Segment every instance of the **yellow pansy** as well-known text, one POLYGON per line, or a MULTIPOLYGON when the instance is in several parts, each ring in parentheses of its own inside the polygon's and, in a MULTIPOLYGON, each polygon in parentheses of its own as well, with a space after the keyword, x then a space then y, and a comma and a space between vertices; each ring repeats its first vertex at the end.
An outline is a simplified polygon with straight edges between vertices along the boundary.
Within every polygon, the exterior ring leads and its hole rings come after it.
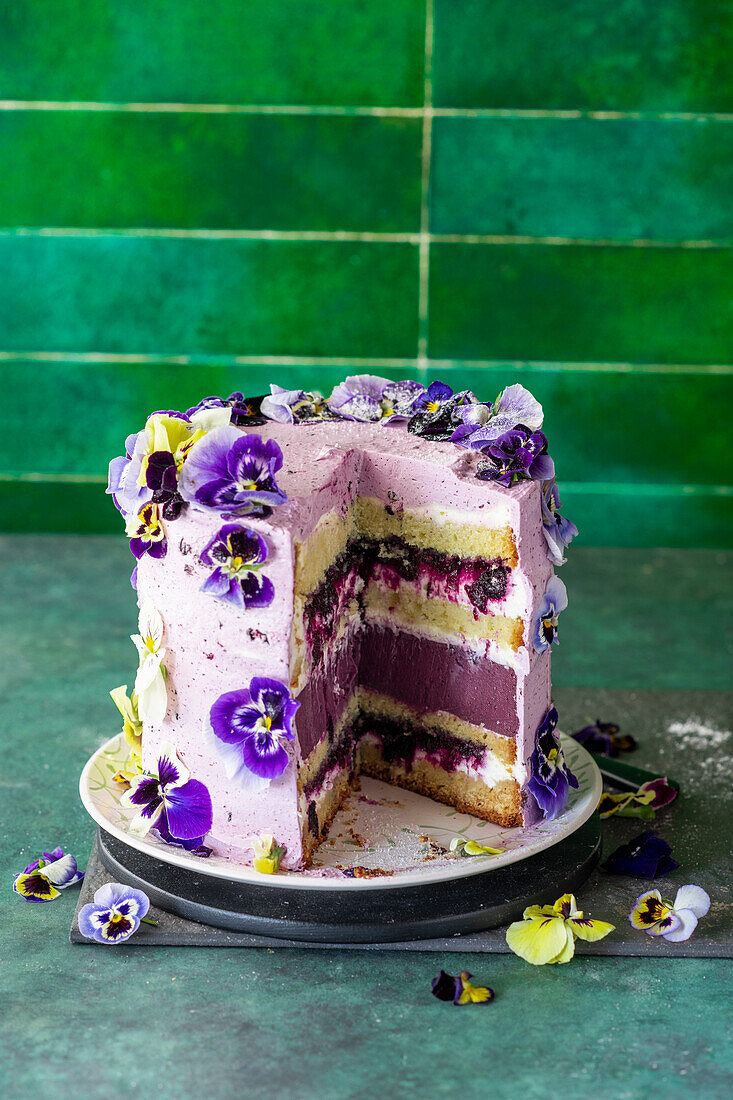
POLYGON ((574 895, 566 893, 552 905, 530 906, 523 912, 523 919, 510 925, 506 934, 506 942, 512 951, 533 965, 569 963, 574 954, 576 937, 588 941, 601 940, 615 928, 612 924, 586 917, 577 907, 574 895))
POLYGON ((261 873, 273 874, 278 872, 281 859, 285 852, 285 848, 276 844, 273 836, 269 834, 263 834, 251 843, 254 850, 254 869, 261 873))

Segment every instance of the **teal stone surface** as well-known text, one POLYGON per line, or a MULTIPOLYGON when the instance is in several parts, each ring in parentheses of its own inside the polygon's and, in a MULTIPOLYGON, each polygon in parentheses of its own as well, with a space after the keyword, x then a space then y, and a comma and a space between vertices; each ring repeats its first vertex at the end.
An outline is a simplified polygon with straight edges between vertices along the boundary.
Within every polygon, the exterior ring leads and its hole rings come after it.
MULTIPOLYGON (((330 1100, 383 1095, 544 1100, 557 1092, 573 1100, 593 1095, 728 1098, 731 1086, 730 965, 715 959, 576 958, 568 967, 533 968, 513 956, 450 953, 122 947, 84 949, 67 942, 76 898, 71 890, 49 905, 28 905, 11 892, 12 876, 42 849, 59 842, 84 859, 94 831, 77 798, 78 775, 88 754, 119 725, 107 691, 134 675, 135 600, 127 581, 131 562, 124 538, 2 537, 0 648, 0 721, 3 732, 0 870, 3 965, 0 969, 0 1082, 7 1096, 106 1098, 132 1089, 170 1100, 184 1093, 236 1100, 242 1096, 330 1100), (430 995, 430 980, 441 966, 453 973, 466 967, 497 992, 492 1005, 458 1009, 437 1001, 430 995)), ((576 548, 562 573, 572 597, 561 624, 553 678, 558 688, 692 688, 712 692, 726 683, 721 653, 730 616, 730 555, 706 552, 615 551, 576 548)))

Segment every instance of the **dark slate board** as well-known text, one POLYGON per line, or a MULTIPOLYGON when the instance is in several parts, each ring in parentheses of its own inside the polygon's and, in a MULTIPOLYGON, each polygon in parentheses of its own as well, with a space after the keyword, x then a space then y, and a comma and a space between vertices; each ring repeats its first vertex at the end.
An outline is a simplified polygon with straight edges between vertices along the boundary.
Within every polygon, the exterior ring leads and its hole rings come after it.
MULTIPOLYGON (((680 783, 681 794, 676 803, 658 815, 652 829, 668 841, 681 867, 674 875, 651 884, 671 900, 680 884, 692 882, 705 888, 712 898, 712 909, 687 943, 674 944, 633 931, 626 917, 635 897, 649 886, 642 880, 608 875, 595 869, 579 894, 580 905, 591 915, 613 922, 617 929, 606 939, 594 944, 577 942, 577 954, 658 957, 732 957, 733 870, 729 842, 732 800, 733 738, 729 732, 733 724, 733 693, 703 692, 657 692, 566 689, 555 692, 564 730, 571 731, 598 717, 617 722, 640 742, 636 752, 625 757, 637 764, 666 774, 680 783)), ((155 909, 150 914, 161 923, 157 928, 142 926, 129 945, 318 948, 339 949, 478 952, 507 952, 503 928, 442 938, 385 943, 319 943, 234 932, 201 924, 155 909)), ((639 820, 611 819, 604 822, 604 846, 606 854, 647 826, 639 820)), ((95 889, 111 877, 100 862, 95 842, 78 906, 90 901, 95 889)), ((70 938, 73 943, 90 943, 79 934, 75 916, 70 938)))

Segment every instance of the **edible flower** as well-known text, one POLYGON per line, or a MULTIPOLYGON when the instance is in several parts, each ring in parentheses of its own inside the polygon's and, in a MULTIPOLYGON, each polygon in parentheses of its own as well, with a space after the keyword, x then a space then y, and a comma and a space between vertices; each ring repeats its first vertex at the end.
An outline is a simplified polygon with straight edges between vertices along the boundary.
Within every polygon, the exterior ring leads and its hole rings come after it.
POLYGON ((228 778, 236 780, 241 787, 251 790, 263 789, 274 779, 282 775, 288 765, 289 756, 281 741, 295 739, 291 721, 300 703, 291 698, 288 688, 278 680, 262 677, 253 677, 248 688, 222 694, 213 705, 210 712, 211 731, 214 737, 214 746, 223 762, 228 778))
POLYGON ((129 830, 134 836, 143 837, 154 828, 164 841, 173 840, 187 848, 199 848, 206 834, 211 830, 213 817, 211 797, 207 788, 201 781, 190 778, 190 774, 177 756, 175 747, 167 742, 160 747, 156 774, 144 773, 132 780, 130 787, 120 798, 121 805, 137 810, 136 814, 129 824, 129 830))
POLYGON ((465 406, 456 410, 455 418, 460 422, 451 436, 451 440, 471 450, 483 450, 509 431, 521 425, 524 429, 533 432, 541 428, 543 421, 543 410, 541 405, 526 388, 518 383, 504 389, 493 404, 478 403, 465 406))
POLYGON ((308 392, 301 390, 287 390, 275 385, 270 385, 271 394, 261 400, 261 412, 266 418, 282 423, 310 423, 322 420, 333 420, 340 418, 330 410, 323 395, 318 392, 308 392))
POLYGON ((457 417, 461 408, 476 402, 474 395, 468 390, 454 393, 451 388, 443 383, 434 381, 416 401, 414 407, 415 411, 408 423, 408 431, 431 441, 445 441, 450 439, 456 427, 457 417))
POLYGON ((567 802, 570 787, 578 789, 578 781, 565 762, 561 746, 555 735, 558 718, 557 709, 553 706, 548 711, 538 729, 536 745, 531 758, 531 774, 527 788, 534 798, 545 819, 553 820, 561 813, 567 802))
POLYGON ((650 831, 644 831, 626 843, 619 846, 605 861, 601 866, 607 873, 652 879, 672 873, 680 866, 671 856, 671 848, 668 843, 650 831))
POLYGON ((254 869, 261 873, 268 874, 278 873, 281 859, 287 848, 276 844, 273 836, 269 834, 262 834, 252 842, 254 853, 254 869))
MULTIPOLYGON (((149 899, 143 891, 118 883, 106 883, 95 892, 93 902, 83 905, 78 914, 78 925, 80 933, 87 938, 103 944, 115 944, 123 942, 136 932, 149 909, 150 904, 149 899)), ((158 922, 144 921, 153 924, 158 922)))
POLYGON ((618 794, 603 793, 598 807, 601 819, 613 816, 636 818, 652 821, 657 810, 663 808, 676 799, 678 791, 663 777, 643 783, 637 790, 618 794))
POLYGON ((558 642, 557 631, 558 619, 561 612, 567 607, 568 601, 566 588, 561 579, 553 575, 549 580, 545 593, 535 614, 533 622, 532 640, 535 651, 541 653, 547 651, 553 643, 558 642))
POLYGON ((62 847, 58 846, 50 852, 43 852, 42 855, 25 867, 24 871, 14 877, 13 890, 27 901, 36 903, 50 901, 59 896, 59 891, 79 883, 84 878, 84 872, 79 871, 75 857, 64 852, 62 847))
POLYGON ((543 524, 543 532, 547 547, 547 555, 552 564, 558 567, 565 563, 564 550, 578 533, 576 525, 562 516, 559 510, 561 506, 559 491, 554 479, 543 482, 541 500, 543 524))
POLYGON ((678 890, 673 904, 663 900, 658 890, 646 891, 638 897, 631 910, 628 919, 634 928, 645 932, 652 937, 660 936, 671 942, 683 942, 690 938, 697 925, 699 918, 705 916, 710 908, 710 898, 706 891, 695 885, 683 885, 678 890))
POLYGON ((532 432, 520 425, 501 436, 482 450, 487 459, 477 465, 476 476, 479 480, 493 481, 508 487, 521 480, 538 480, 543 481, 554 477, 554 463, 547 451, 548 444, 545 436, 540 430, 532 432))
POLYGON ((147 488, 152 490, 152 503, 159 506, 161 516, 167 520, 176 520, 188 506, 178 491, 178 469, 175 457, 172 452, 163 450, 154 452, 149 456, 145 475, 147 488))
POLYGON ((479 1004, 488 1003, 494 999, 494 991, 489 988, 472 984, 470 980, 473 976, 470 972, 462 971, 458 977, 453 977, 441 969, 438 976, 430 981, 433 995, 441 1001, 451 1001, 454 1005, 479 1004))
POLYGON ((275 475, 282 465, 283 458, 281 449, 274 440, 264 440, 257 434, 244 434, 234 426, 223 426, 215 429, 200 439, 190 453, 179 478, 179 490, 185 500, 203 507, 235 514, 262 514, 266 507, 274 507, 285 502, 288 497, 276 486, 275 475))
POLYGON ((260 415, 260 406, 261 398, 245 398, 241 392, 235 391, 225 400, 217 396, 211 396, 203 399, 196 406, 186 411, 189 417, 196 417, 196 421, 208 430, 230 423, 239 426, 246 424, 252 425, 266 423, 265 415, 260 415), (216 410, 227 410, 222 412, 216 410))
POLYGON ((409 419, 427 391, 423 384, 412 380, 404 380, 387 384, 382 395, 381 403, 382 415, 382 423, 394 422, 409 419))
POLYGON ((507 849, 499 848, 495 848, 483 845, 474 840, 469 840, 462 837, 456 837, 451 840, 449 848, 450 851, 460 856, 493 855, 497 855, 503 853, 507 849))
POLYGON ((620 735, 620 727, 614 723, 603 722, 598 718, 595 723, 573 733, 572 737, 586 748, 591 753, 602 754, 612 757, 617 757, 620 752, 627 752, 635 750, 637 746, 636 740, 631 735, 620 735))
POLYGON ((139 665, 134 688, 138 702, 138 712, 141 719, 159 724, 165 716, 167 708, 167 695, 165 683, 165 670, 162 663, 165 658, 166 651, 162 644, 164 632, 163 622, 159 613, 150 602, 146 601, 140 608, 139 619, 139 634, 130 636, 139 654, 139 665))
POLYGON ((269 578, 259 575, 259 570, 268 557, 267 545, 263 537, 252 529, 236 524, 223 525, 198 555, 204 564, 215 567, 199 590, 239 608, 262 608, 270 605, 274 598, 274 586, 269 578))
POLYGON ((568 963, 574 956, 576 938, 591 942, 601 940, 614 930, 614 926, 606 922, 586 917, 583 911, 578 909, 574 894, 565 894, 552 905, 530 906, 524 910, 523 919, 510 925, 506 933, 506 941, 511 951, 533 965, 558 964, 568 963))
POLYGON ((365 374, 348 377, 334 388, 328 400, 328 407, 332 412, 345 419, 376 423, 383 419, 384 413, 382 402, 385 390, 390 384, 390 380, 382 377, 365 374))
POLYGON ((155 502, 149 501, 141 506, 136 516, 130 517, 127 523, 126 532, 130 540, 130 548, 134 556, 138 560, 147 554, 156 559, 164 557, 167 551, 166 533, 162 523, 159 506, 155 502))
POLYGON ((124 766, 113 777, 116 782, 122 783, 129 782, 141 773, 142 767, 141 757, 142 743, 142 721, 139 716, 137 695, 134 690, 127 697, 127 685, 121 685, 109 693, 123 719, 123 727, 122 731, 129 748, 128 756, 124 766))

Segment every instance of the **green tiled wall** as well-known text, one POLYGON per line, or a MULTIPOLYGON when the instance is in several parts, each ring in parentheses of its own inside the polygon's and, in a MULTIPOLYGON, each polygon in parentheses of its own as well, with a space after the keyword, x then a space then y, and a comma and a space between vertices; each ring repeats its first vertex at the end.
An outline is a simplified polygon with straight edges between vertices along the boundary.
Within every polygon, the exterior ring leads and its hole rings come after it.
POLYGON ((345 374, 370 370, 390 377, 441 378, 490 398, 505 384, 522 380, 543 403, 565 504, 587 544, 723 546, 733 539, 733 492, 728 486, 733 355, 733 71, 729 57, 733 4, 728 0, 619 0, 614 5, 580 0, 551 5, 542 0, 311 0, 146 0, 16 0, 0 7, 0 369, 3 421, 0 437, 0 527, 7 530, 119 531, 119 520, 102 488, 107 463, 152 408, 188 406, 207 393, 262 392, 270 381, 328 390, 345 374))

